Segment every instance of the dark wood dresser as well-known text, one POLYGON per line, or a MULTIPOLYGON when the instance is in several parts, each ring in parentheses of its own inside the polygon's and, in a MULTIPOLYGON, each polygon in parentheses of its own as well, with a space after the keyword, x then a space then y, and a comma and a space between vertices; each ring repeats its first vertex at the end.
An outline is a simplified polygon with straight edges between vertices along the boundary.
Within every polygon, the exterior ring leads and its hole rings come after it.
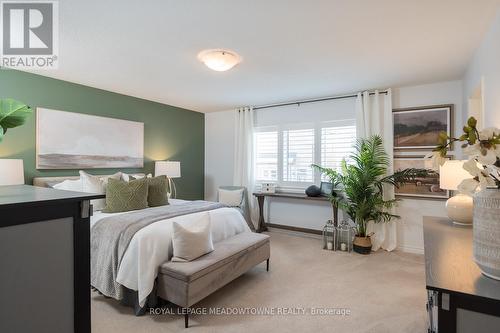
POLYGON ((469 332, 479 333, 486 332, 500 332, 500 282, 482 275, 472 257, 472 228, 454 225, 448 218, 424 217, 424 240, 426 279, 426 287, 428 292, 429 332, 447 333, 452 332, 464 333, 469 332))
POLYGON ((0 332, 90 332, 90 215, 91 211, 90 200, 105 196, 50 189, 25 185, 0 187, 0 332))

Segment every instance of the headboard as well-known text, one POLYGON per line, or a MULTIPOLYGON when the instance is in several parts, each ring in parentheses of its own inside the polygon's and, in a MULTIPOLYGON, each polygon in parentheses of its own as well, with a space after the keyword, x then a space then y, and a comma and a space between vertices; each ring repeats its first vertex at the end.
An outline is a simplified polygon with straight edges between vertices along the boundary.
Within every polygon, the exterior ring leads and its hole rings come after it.
MULTIPOLYGON (((76 180, 80 178, 80 176, 55 176, 53 177, 34 177, 33 180, 33 184, 34 186, 43 187, 52 187, 54 184, 59 183, 65 180, 76 180)), ((143 177, 146 175, 142 173, 132 173, 131 175, 141 176, 143 177)), ((111 175, 96 175, 99 176, 103 176, 101 177, 109 176, 111 175)))
POLYGON ((33 184, 34 186, 43 187, 52 187, 52 185, 56 184, 68 179, 72 180, 76 180, 80 178, 80 176, 57 176, 53 177, 37 177, 33 178, 33 184))

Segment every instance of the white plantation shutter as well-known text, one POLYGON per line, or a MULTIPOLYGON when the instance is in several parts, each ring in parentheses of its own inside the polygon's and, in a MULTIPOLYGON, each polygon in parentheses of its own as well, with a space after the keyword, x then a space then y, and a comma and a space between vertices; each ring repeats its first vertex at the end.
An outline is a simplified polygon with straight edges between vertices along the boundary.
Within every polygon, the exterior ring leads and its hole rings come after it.
MULTIPOLYGON (((344 158, 349 163, 349 157, 354 151, 353 147, 356 141, 356 128, 353 124, 352 126, 343 126, 323 127, 321 130, 321 166, 334 169, 341 171, 341 163, 344 158)), ((324 175, 321 179, 325 180, 324 175)))
POLYGON ((254 144, 255 150, 255 179, 259 181, 278 181, 278 131, 263 131, 254 133, 255 140, 254 144))
POLYGON ((311 168, 311 163, 338 169, 342 160, 350 155, 356 138, 355 99, 342 99, 303 104, 290 105, 256 110, 254 121, 255 155, 254 173, 257 184, 267 182, 276 182, 280 191, 301 192, 312 184, 320 185, 320 181, 327 180, 318 172, 311 168))
POLYGON ((310 129, 286 130, 282 131, 283 137, 283 173, 282 180, 285 182, 313 182, 313 171, 310 165, 314 163, 314 152, 315 132, 314 127, 310 129))

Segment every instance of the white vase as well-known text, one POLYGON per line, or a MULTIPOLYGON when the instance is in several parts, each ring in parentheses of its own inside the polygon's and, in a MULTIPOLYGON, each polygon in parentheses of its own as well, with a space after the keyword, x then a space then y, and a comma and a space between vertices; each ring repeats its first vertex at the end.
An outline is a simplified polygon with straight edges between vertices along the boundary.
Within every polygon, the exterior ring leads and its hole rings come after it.
POLYGON ((500 189, 496 188, 489 188, 476 193, 474 197, 473 228, 473 256, 476 263, 479 267, 483 274, 494 279, 500 280, 500 189))

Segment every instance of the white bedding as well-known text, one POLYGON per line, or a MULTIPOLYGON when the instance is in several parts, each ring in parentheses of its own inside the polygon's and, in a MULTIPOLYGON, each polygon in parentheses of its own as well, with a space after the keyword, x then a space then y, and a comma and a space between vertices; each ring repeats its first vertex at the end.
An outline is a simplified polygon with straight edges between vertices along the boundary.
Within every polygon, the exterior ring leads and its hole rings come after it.
MULTIPOLYGON (((222 240, 243 232, 250 232, 250 229, 240 212, 233 208, 221 208, 212 211, 195 213, 164 220, 153 223, 137 232, 133 237, 124 255, 120 264, 116 281, 122 285, 130 289, 138 292, 139 306, 144 306, 147 297, 152 291, 158 272, 159 266, 172 258, 172 221, 175 221, 182 225, 189 226, 195 223, 205 214, 209 215, 212 227, 212 237, 214 244, 222 240)), ((91 219, 91 226, 103 218, 114 215, 127 214, 125 213, 109 213, 95 212, 91 219)), ((187 201, 182 200, 170 199, 169 202, 173 205, 182 203, 187 201)))

